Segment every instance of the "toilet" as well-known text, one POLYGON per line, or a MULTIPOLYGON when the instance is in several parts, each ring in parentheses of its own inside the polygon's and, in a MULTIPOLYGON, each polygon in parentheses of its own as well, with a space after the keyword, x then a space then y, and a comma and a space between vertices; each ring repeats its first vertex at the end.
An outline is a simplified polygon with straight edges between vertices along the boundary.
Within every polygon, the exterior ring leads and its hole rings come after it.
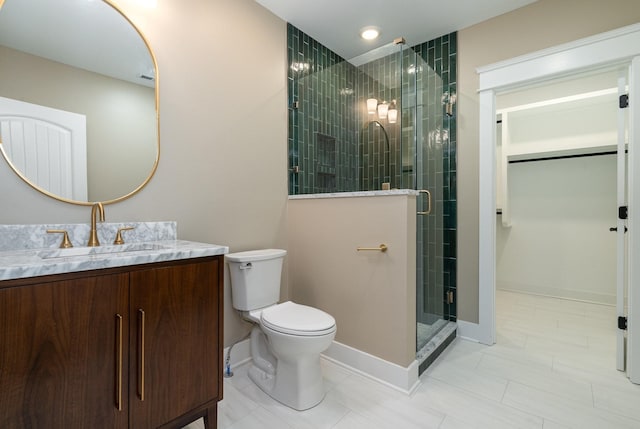
POLYGON ((252 381, 266 393, 283 404, 297 410, 305 410, 313 407, 321 402, 325 395, 320 363, 320 354, 330 346, 335 336, 336 330, 335 319, 330 315, 316 308, 294 303, 290 301, 279 303, 281 274, 283 261, 287 251, 278 249, 264 249, 227 254, 226 258, 230 271, 231 291, 233 307, 241 312, 244 318, 253 323, 250 341, 252 360, 249 376, 252 381))

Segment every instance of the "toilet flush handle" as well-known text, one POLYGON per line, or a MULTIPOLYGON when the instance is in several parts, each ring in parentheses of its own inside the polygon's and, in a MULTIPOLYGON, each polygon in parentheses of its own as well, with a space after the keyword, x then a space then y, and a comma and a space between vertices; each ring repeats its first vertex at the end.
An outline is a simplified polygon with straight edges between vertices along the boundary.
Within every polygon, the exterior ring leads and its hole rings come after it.
POLYGON ((242 270, 248 269, 252 268, 252 264, 251 262, 247 262, 245 263, 241 263, 239 268, 242 270))

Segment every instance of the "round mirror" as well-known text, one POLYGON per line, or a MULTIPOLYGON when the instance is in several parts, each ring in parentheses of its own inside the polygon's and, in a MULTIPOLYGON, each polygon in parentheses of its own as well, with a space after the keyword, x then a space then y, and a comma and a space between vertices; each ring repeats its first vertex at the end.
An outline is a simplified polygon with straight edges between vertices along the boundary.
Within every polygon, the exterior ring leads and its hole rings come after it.
POLYGON ((159 157, 159 137, 157 68, 155 59, 145 39, 137 29, 111 2, 103 0, 0 0, 0 148, 10 167, 31 186, 47 195, 66 202, 86 205, 99 201, 107 204, 120 201, 133 195, 148 183, 156 169, 159 157))

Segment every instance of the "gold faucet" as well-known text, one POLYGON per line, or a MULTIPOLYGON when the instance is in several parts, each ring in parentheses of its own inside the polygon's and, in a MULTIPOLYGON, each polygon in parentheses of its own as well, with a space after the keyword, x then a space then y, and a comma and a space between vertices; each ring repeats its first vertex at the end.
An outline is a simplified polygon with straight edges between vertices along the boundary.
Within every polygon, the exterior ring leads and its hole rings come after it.
POLYGON ((96 213, 98 208, 100 215, 100 222, 104 222, 105 218, 103 204, 100 202, 96 202, 98 203, 93 204, 91 212, 91 228, 89 240, 87 246, 91 247, 100 246, 100 244, 97 233, 96 226, 96 213))

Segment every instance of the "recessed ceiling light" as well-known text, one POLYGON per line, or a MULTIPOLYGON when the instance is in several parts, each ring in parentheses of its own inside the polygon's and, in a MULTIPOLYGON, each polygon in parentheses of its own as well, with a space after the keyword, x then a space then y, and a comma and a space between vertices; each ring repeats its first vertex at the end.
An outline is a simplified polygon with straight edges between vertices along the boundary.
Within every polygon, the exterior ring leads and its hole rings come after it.
POLYGON ((360 34, 363 39, 368 40, 372 40, 376 39, 379 35, 379 31, 377 28, 371 27, 367 27, 363 29, 362 29, 360 34))

